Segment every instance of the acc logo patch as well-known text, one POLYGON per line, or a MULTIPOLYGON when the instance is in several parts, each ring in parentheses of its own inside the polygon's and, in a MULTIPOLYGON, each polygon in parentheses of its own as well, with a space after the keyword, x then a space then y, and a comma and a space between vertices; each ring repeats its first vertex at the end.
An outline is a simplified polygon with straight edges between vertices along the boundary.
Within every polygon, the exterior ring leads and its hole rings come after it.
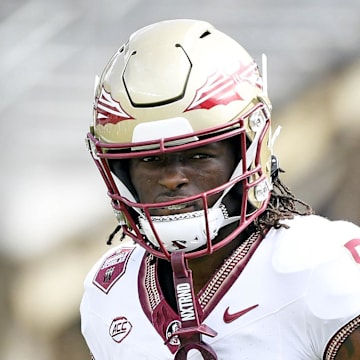
POLYGON ((128 321, 126 317, 122 316, 114 319, 111 324, 109 329, 109 333, 112 338, 115 342, 120 343, 130 332, 132 328, 132 324, 128 321))
POLYGON ((130 256, 134 248, 121 248, 113 254, 106 258, 98 271, 95 276, 93 283, 101 290, 105 293, 108 293, 113 285, 118 281, 125 272, 127 263, 130 256))

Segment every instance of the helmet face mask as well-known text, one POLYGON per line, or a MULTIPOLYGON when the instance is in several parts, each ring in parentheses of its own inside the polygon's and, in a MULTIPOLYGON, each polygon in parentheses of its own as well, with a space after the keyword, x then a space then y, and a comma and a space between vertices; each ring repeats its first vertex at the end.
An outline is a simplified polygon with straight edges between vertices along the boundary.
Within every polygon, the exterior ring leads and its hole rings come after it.
POLYGON ((113 207, 125 234, 131 237, 148 251, 161 258, 170 258, 171 251, 184 250, 188 258, 196 257, 211 253, 233 240, 264 211, 269 200, 271 187, 271 154, 270 103, 263 91, 259 71, 255 63, 240 45, 208 24, 200 21, 186 20, 173 20, 156 24, 138 31, 114 56, 106 67, 97 87, 94 108, 94 124, 87 138, 91 154, 106 183, 113 207), (129 162, 133 159, 181 152, 225 140, 235 139, 239 153, 234 155, 239 161, 229 179, 218 186, 188 197, 176 198, 160 203, 141 203, 133 185, 129 170, 129 162), (201 204, 196 211, 182 212, 185 204, 194 203, 201 204), (223 238, 217 237, 222 228, 232 224, 233 230, 223 238), (170 216, 154 216, 156 209, 172 209, 170 216), (237 212, 233 213, 231 202, 236 204, 237 212), (234 196, 235 190, 240 198, 229 200, 234 196))

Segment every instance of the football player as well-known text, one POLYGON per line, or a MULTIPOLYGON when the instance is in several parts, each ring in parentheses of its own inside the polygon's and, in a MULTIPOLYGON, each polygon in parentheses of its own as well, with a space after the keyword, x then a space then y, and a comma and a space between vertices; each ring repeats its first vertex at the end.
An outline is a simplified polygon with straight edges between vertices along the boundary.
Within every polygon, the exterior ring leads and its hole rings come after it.
POLYGON ((108 62, 96 87, 93 124, 87 137, 90 153, 105 182, 119 225, 116 229, 128 240, 109 250, 95 265, 87 276, 81 306, 82 332, 95 360, 142 359, 205 359, 330 360, 360 360, 360 228, 345 221, 332 221, 313 214, 311 207, 295 197, 280 179, 281 168, 272 148, 278 131, 271 132, 271 103, 267 95, 266 57, 261 70, 250 55, 234 40, 204 21, 182 19, 159 22, 136 31, 108 62))

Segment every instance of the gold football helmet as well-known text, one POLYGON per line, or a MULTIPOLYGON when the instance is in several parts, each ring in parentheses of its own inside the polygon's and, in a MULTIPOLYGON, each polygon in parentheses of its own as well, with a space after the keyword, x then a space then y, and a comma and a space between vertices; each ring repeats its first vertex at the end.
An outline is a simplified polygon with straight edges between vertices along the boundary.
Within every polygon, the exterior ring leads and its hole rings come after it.
POLYGON ((193 20, 169 20, 150 25, 134 33, 124 45, 115 53, 106 66, 96 86, 92 128, 86 137, 91 154, 105 181, 112 204, 124 233, 156 256, 169 259, 171 252, 181 249, 185 251, 188 258, 201 256, 212 252, 228 243, 238 235, 265 210, 270 196, 272 151, 270 121, 271 106, 266 89, 266 76, 262 76, 253 58, 235 41, 206 22, 193 20), (188 149, 223 140, 231 137, 237 137, 239 141, 239 162, 228 182, 217 188, 186 199, 150 204, 140 202, 132 185, 125 161, 134 157, 150 156, 188 149), (150 208, 176 205, 200 198, 203 203, 203 210, 190 213, 165 216, 150 216, 150 208), (237 213, 229 213, 223 201, 235 188, 240 189, 239 208, 237 213), (220 228, 235 222, 235 229, 224 239, 213 242, 220 228), (111 160, 123 161, 124 165, 115 175, 111 167, 111 160), (208 206, 208 198, 216 193, 220 199, 212 206, 208 206))

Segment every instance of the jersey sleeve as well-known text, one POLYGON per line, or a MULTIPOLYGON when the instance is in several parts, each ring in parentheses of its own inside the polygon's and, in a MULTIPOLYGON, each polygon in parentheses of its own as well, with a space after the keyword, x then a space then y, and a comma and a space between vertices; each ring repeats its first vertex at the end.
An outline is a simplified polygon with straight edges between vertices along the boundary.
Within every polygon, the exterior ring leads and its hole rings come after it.
POLYGON ((323 354, 326 348, 329 349, 329 345, 331 341, 337 341, 338 345, 351 331, 352 327, 358 324, 360 313, 360 229, 353 224, 345 222, 332 222, 330 228, 329 238, 323 242, 324 246, 323 252, 331 254, 327 260, 322 262, 315 267, 312 272, 309 281, 306 296, 306 302, 309 313, 308 322, 308 326, 309 336, 317 353, 323 354))
POLYGON ((278 230, 277 242, 272 260, 273 267, 278 273, 287 274, 296 274, 303 280, 303 285, 301 297, 304 305, 303 322, 305 329, 304 342, 309 346, 308 350, 314 358, 322 359, 326 349, 330 342, 349 324, 351 325, 360 313, 360 228, 352 223, 343 221, 331 221, 323 217, 313 215, 309 216, 298 217, 288 223, 290 229, 278 230))
POLYGON ((107 310, 111 307, 116 308, 117 304, 113 302, 117 300, 108 295, 114 288, 120 284, 120 280, 125 275, 127 264, 136 247, 132 245, 113 247, 100 258, 91 269, 87 275, 84 282, 84 291, 80 306, 81 324, 81 331, 89 349, 94 359, 113 359, 112 355, 108 355, 112 344, 109 345, 109 325, 107 317, 107 310))
POLYGON ((333 222, 331 228, 331 236, 327 242, 323 241, 323 252, 332 254, 327 260, 319 264, 314 268, 310 278, 307 293, 307 301, 310 310, 315 316, 328 320, 356 315, 360 313, 360 229, 356 226, 350 223, 344 222, 333 222))

